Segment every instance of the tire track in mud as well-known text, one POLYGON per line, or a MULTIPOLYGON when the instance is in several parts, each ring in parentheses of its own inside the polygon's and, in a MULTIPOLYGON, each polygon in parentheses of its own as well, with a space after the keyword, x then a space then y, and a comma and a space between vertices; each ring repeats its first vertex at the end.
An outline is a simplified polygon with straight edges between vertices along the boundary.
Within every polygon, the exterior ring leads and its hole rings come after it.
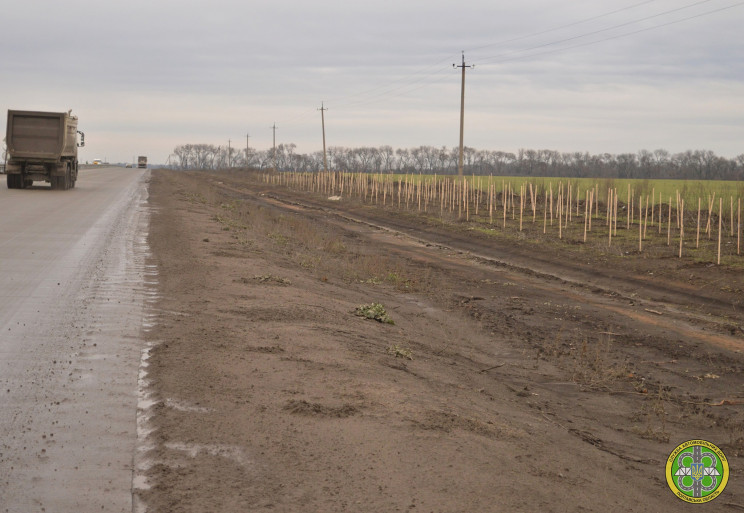
MULTIPOLYGON (((685 284, 652 282, 648 277, 627 275, 619 277, 614 273, 602 274, 583 266, 570 266, 519 252, 509 251, 500 246, 496 248, 480 237, 467 238, 455 233, 428 230, 423 224, 404 223, 392 217, 357 208, 342 209, 325 205, 316 199, 305 197, 301 198, 272 189, 268 192, 251 193, 239 187, 228 185, 223 182, 218 187, 240 194, 242 198, 302 214, 306 216, 322 215, 325 222, 341 221, 335 223, 339 228, 354 231, 354 225, 366 226, 394 236, 386 238, 386 244, 403 256, 435 260, 444 265, 462 265, 463 259, 508 271, 513 279, 550 294, 557 295, 626 317, 630 321, 647 326, 649 330, 663 329, 680 337, 734 351, 744 351, 744 341, 742 337, 728 335, 720 331, 731 331, 731 320, 719 317, 721 309, 729 309, 733 307, 729 301, 701 294, 685 284), (678 307, 697 306, 696 311, 684 312, 678 307), (498 251, 498 256, 487 254, 498 251)), ((741 313, 734 311, 742 324, 741 313)))

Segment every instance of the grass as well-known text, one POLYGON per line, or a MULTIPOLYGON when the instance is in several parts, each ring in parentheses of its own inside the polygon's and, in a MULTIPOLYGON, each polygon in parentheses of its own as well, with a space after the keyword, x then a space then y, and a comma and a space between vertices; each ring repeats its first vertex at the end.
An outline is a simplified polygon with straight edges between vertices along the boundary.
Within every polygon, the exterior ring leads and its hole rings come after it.
POLYGON ((409 360, 413 360, 413 354, 411 349, 402 347, 397 345, 393 345, 388 348, 388 353, 396 357, 400 357, 405 358, 409 360))
MULTIPOLYGON (((534 189, 544 196, 544 191, 552 189, 555 193, 561 183, 565 186, 570 184, 574 192, 578 186, 581 192, 594 188, 598 189, 600 202, 606 202, 608 188, 617 189, 620 199, 626 201, 629 184, 636 198, 640 195, 646 196, 655 193, 656 199, 661 195, 665 202, 670 197, 675 198, 678 191, 688 205, 697 204, 697 197, 706 198, 715 193, 717 198, 744 197, 744 183, 737 181, 708 180, 641 179, 540 177, 508 176, 470 176, 463 177, 466 181, 486 192, 490 184, 494 184, 498 193, 502 192, 502 185, 510 185, 517 195, 521 186, 532 184, 534 189)), ((435 179, 435 175, 394 175, 381 175, 396 182, 407 179, 413 183, 430 183, 435 179)), ((437 180, 456 180, 459 178, 451 175, 438 175, 437 180)))
POLYGON ((354 311, 355 315, 369 319, 375 320, 382 323, 391 324, 396 324, 387 313, 383 305, 379 303, 372 303, 358 306, 354 311))
MULTIPOLYGON (((679 255, 679 238, 677 193, 684 201, 684 235, 682 257, 697 262, 718 263, 717 233, 719 216, 723 218, 721 265, 744 270, 744 252, 737 253, 738 200, 744 196, 744 184, 736 181, 584 179, 472 176, 463 178, 470 186, 466 208, 462 201, 462 180, 452 176, 362 174, 340 173, 344 180, 343 200, 393 209, 401 216, 415 216, 420 222, 468 230, 500 238, 504 237, 521 242, 553 242, 576 249, 591 248, 601 254, 650 258, 666 258, 679 255), (559 233, 557 216, 558 190, 560 185, 571 188, 571 218, 559 233), (617 231, 610 240, 606 229, 608 189, 616 190, 618 200, 617 231), (584 208, 587 188, 597 192, 586 242, 584 238, 584 208), (643 212, 647 198, 653 192, 654 200, 648 202, 649 213, 646 219, 642 247, 639 252, 638 228, 640 217, 639 200, 643 197, 643 212), (531 195, 527 191, 521 224, 519 212, 519 188, 531 184, 536 202, 534 214, 531 195), (508 183, 515 192, 514 207, 507 210, 506 223, 503 218, 503 200, 512 198, 502 193, 508 183), (699 248, 696 244, 698 197, 701 205, 701 230, 699 248), (545 191, 553 187, 553 208, 546 204, 545 191), (671 240, 667 241, 667 221, 671 197, 671 240), (493 212, 489 211, 489 185, 494 185, 493 212), (444 183, 448 184, 444 202, 440 194, 444 183), (543 228, 546 209, 552 214, 543 228), (715 193, 713 208, 709 215, 708 206, 715 193), (577 189, 579 197, 578 212, 576 202, 577 189), (663 221, 659 231, 660 211, 663 221), (719 212, 719 199, 724 200, 719 212), (710 217, 710 230, 706 232, 710 217)), ((284 173, 277 177, 266 177, 267 181, 301 189, 307 185, 302 174, 284 173)), ((332 180, 338 190, 330 191, 332 173, 315 175, 318 182, 327 182, 323 187, 323 195, 341 190, 337 180, 332 180)), ((393 284, 404 290, 416 284, 403 279, 393 284)), ((374 274, 379 281, 395 282, 382 274, 374 274)))
POLYGON ((597 389, 606 389, 619 380, 628 377, 630 373, 627 365, 612 362, 609 357, 611 353, 612 343, 608 336, 590 344, 585 338, 579 350, 573 352, 574 364, 572 379, 575 383, 597 389))

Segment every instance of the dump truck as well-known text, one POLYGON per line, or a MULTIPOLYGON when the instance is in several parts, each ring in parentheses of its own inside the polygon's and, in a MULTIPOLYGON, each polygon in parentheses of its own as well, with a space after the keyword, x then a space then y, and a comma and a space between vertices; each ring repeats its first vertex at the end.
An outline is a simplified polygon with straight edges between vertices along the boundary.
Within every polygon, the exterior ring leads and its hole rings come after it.
POLYGON ((78 147, 84 146, 84 133, 77 130, 78 118, 69 112, 48 112, 9 110, 7 120, 6 144, 9 158, 6 165, 7 185, 8 189, 22 189, 31 186, 34 181, 42 181, 50 183, 53 190, 64 190, 74 187, 78 176, 78 147))
POLYGON ((147 157, 145 156, 138 156, 138 162, 137 167, 140 168, 147 168, 147 157))

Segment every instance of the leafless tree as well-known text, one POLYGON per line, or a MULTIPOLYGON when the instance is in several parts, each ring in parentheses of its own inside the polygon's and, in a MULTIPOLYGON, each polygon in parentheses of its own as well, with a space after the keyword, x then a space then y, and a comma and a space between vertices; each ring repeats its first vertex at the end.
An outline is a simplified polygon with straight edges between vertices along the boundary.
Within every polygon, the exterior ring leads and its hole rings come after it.
MULTIPOLYGON (((651 179, 649 178, 744 180, 744 153, 733 159, 723 158, 708 150, 690 150, 672 155, 665 149, 641 150, 636 153, 623 153, 615 155, 607 153, 570 152, 562 153, 552 150, 520 149, 517 153, 483 150, 465 146, 464 151, 465 174, 494 175, 616 178, 651 179)), ((424 146, 394 149, 390 146, 349 148, 333 146, 327 152, 330 168, 336 171, 457 174, 458 148, 424 146)), ((235 167, 269 169, 273 167, 272 149, 257 151, 252 149, 246 157, 242 151, 232 150, 228 157, 228 148, 205 144, 183 144, 173 150, 173 164, 182 169, 213 169, 227 166, 228 160, 235 167)), ((279 171, 317 172, 322 169, 322 153, 298 154, 294 143, 277 145, 276 163, 279 171)))

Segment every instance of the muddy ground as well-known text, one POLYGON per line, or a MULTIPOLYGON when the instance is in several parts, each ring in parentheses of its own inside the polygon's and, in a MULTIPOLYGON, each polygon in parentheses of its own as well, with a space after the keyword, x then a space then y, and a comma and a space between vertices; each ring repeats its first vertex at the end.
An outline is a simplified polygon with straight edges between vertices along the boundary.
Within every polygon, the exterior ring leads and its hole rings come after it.
POLYGON ((269 186, 241 173, 198 173, 155 170, 150 185, 152 217, 149 241, 159 273, 160 298, 156 326, 147 335, 155 345, 149 367, 150 388, 158 402, 151 419, 149 489, 141 494, 151 512, 251 512, 362 511, 368 512, 613 511, 744 511, 744 275, 740 270, 669 258, 634 257, 592 246, 550 244, 470 230, 466 224, 269 186), (663 477, 667 456, 679 443, 699 437, 717 444, 729 458, 731 476, 723 494, 709 505, 688 505, 673 496, 663 477), (393 324, 357 316, 358 306, 381 303, 393 324))

